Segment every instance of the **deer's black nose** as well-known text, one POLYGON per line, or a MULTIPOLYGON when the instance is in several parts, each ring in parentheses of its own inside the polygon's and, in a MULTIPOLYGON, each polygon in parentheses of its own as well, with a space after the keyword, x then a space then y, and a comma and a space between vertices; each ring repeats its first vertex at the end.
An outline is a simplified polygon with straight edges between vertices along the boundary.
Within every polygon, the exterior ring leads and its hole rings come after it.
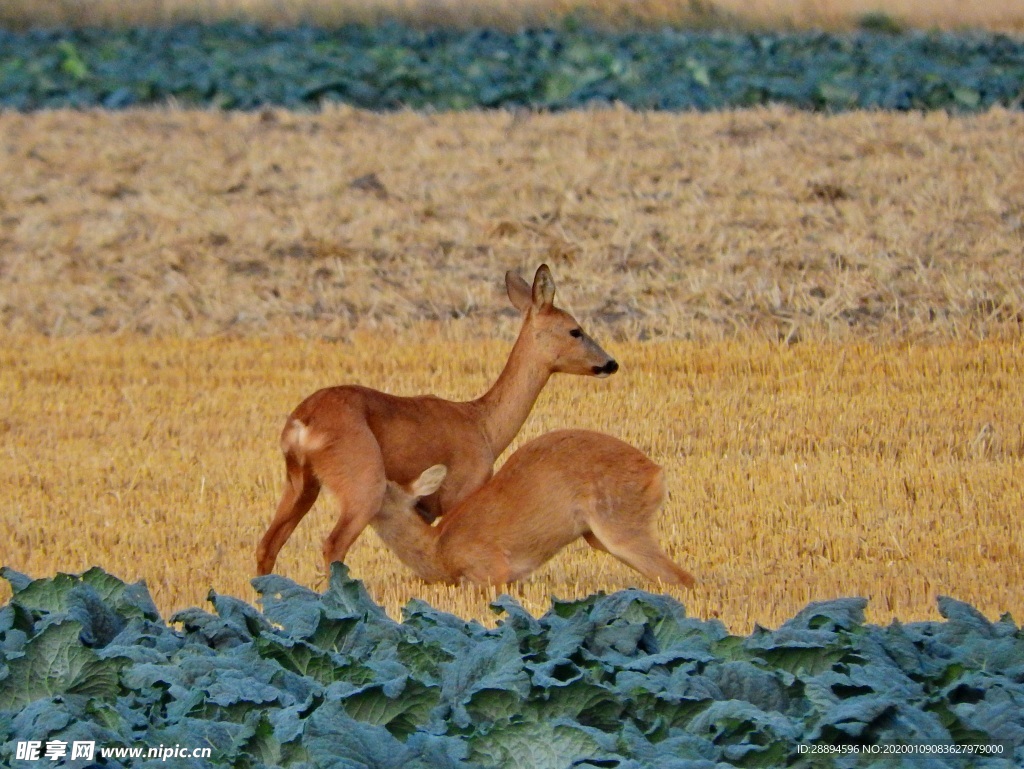
POLYGON ((601 366, 594 366, 592 370, 595 376, 606 376, 615 373, 619 368, 619 364, 614 359, 610 359, 607 363, 601 366))

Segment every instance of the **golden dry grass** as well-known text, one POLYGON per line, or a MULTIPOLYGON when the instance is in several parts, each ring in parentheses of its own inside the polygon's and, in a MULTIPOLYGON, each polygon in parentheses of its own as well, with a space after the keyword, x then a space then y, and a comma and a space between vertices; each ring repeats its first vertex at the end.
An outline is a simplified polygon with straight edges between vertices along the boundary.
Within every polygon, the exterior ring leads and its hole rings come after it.
POLYGON ((509 309, 499 290, 504 270, 550 261, 564 298, 597 332, 619 338, 720 338, 746 333, 770 338, 951 337, 1016 332, 1024 313, 1024 113, 998 111, 976 116, 864 113, 829 116, 767 110, 700 115, 603 110, 558 114, 488 112, 379 115, 339 108, 315 115, 158 111, 0 113, 0 325, 12 331, 57 334, 142 332, 165 335, 239 333, 343 336, 354 329, 402 328, 411 321, 469 317, 484 335, 509 309))
MULTIPOLYGON (((934 618, 936 594, 949 594, 972 603, 991 616, 1007 610, 1023 616, 1024 541, 1018 519, 1024 498, 1024 411, 1018 390, 1024 370, 1021 341, 784 345, 746 341, 615 344, 623 370, 607 381, 554 378, 519 441, 567 423, 607 431, 631 440, 667 468, 671 496, 660 517, 660 532, 670 554, 702 580, 694 592, 673 591, 697 617, 719 617, 735 630, 747 632, 753 622, 776 626, 811 600, 846 595, 867 595, 871 620, 934 618)), ((7 336, 0 354, 0 392, 3 398, 0 540, 5 564, 35 575, 82 571, 95 563, 129 580, 144 578, 163 611, 203 604, 208 589, 252 599, 253 548, 273 512, 284 473, 275 443, 283 416, 302 396, 324 383, 354 380, 398 392, 435 391, 466 398, 484 389, 500 365, 507 344, 459 338, 462 325, 419 329, 410 336, 362 335, 342 344, 315 341, 224 338, 193 340, 95 336, 71 339, 7 336)), ((393 615, 413 596, 465 617, 487 618, 495 590, 427 586, 417 580, 368 531, 351 552, 349 566, 393 615)), ((511 593, 535 613, 547 609, 552 595, 567 599, 634 585, 658 589, 609 556, 573 545, 511 593)), ((277 571, 321 589, 320 542, 333 523, 333 504, 321 499, 283 550, 277 571)))
POLYGON ((1018 0, 983 0, 967 3, 957 0, 820 0, 623 0, 418 0, 342 0, 326 3, 321 0, 134 0, 130 3, 112 0, 6 0, 0 11, 0 22, 13 26, 169 24, 186 21, 212 22, 240 18, 274 26, 308 22, 331 26, 349 23, 375 23, 392 18, 421 26, 489 26, 508 29, 529 25, 556 24, 571 16, 602 26, 629 27, 638 25, 723 26, 743 28, 819 28, 842 30, 857 27, 865 17, 882 13, 898 23, 919 28, 955 29, 972 28, 1021 33, 1024 29, 1024 5, 1018 0))
MULTIPOLYGON (((668 468, 671 492, 661 527, 671 553, 704 581, 685 603, 698 616, 719 616, 738 631, 783 620, 812 598, 869 595, 874 621, 934 616, 934 595, 947 592, 992 614, 1021 611, 1021 350, 1024 165, 1021 114, 997 111, 977 116, 854 114, 828 117, 773 110, 702 115, 635 114, 624 109, 549 115, 494 113, 375 115, 337 108, 318 115, 161 112, 0 114, 0 427, 0 562, 38 576, 101 565, 128 579, 145 578, 163 611, 202 603, 208 588, 251 598, 252 551, 275 506, 283 475, 276 440, 284 414, 316 387, 351 380, 401 393, 429 391, 460 399, 477 395, 498 372, 516 328, 500 285, 504 269, 552 263, 561 299, 624 365, 609 381, 555 378, 521 437, 569 424, 605 430, 631 440, 668 468)), ((485 617, 488 590, 428 588, 413 579, 367 534, 352 553, 351 568, 393 612, 413 595, 466 616, 485 617)), ((550 600, 645 583, 609 557, 574 547, 513 593, 536 612, 550 600)), ((305 584, 319 586, 319 546, 333 515, 322 502, 283 550, 279 571, 305 584)))

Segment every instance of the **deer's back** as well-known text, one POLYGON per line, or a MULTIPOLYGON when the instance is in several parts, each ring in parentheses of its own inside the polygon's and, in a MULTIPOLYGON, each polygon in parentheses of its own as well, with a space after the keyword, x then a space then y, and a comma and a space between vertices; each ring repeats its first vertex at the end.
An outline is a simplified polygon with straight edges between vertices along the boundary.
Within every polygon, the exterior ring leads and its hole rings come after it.
POLYGON ((292 417, 301 421, 312 431, 327 436, 331 442, 343 443, 348 433, 369 428, 381 449, 388 478, 399 483, 407 483, 416 478, 423 469, 435 464, 444 464, 454 469, 470 464, 492 466, 494 458, 490 453, 473 404, 449 401, 430 395, 409 397, 392 395, 359 385, 346 385, 321 389, 308 397, 292 412, 292 417))
POLYGON ((662 501, 664 494, 663 472, 660 467, 638 449, 612 436, 587 430, 568 429, 549 432, 525 444, 514 453, 488 483, 451 510, 442 524, 439 548, 455 559, 460 549, 477 542, 495 541, 508 552, 534 553, 541 562, 588 530, 587 522, 592 515, 633 516, 645 521, 662 501))
POLYGON ((526 443, 513 454, 495 476, 494 481, 502 480, 510 489, 545 496, 541 489, 547 484, 563 493, 574 491, 582 495, 591 490, 618 496, 639 493, 649 485, 653 477, 661 468, 637 448, 613 436, 594 431, 578 429, 562 429, 547 433, 526 443))

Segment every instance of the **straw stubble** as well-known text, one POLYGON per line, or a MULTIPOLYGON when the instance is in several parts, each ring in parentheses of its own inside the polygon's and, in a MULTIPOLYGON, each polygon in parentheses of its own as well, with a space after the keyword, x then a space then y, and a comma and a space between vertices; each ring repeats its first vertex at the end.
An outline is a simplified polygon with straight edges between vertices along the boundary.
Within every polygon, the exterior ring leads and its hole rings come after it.
MULTIPOLYGON (((737 631, 784 621, 808 601, 850 594, 868 596, 872 620, 933 618, 936 595, 951 594, 988 613, 1021 612, 1022 538, 1014 519, 1024 494, 1022 411, 1015 387, 1024 372, 1019 341, 929 344, 810 343, 793 347, 763 342, 649 342, 617 345, 623 371, 606 381, 555 377, 516 443, 567 423, 613 433, 640 447, 666 468, 670 493, 657 527, 670 556, 701 579, 694 592, 671 590, 696 616, 720 618, 737 631)), ((5 511, 0 527, 7 565, 38 576, 100 565, 126 579, 145 579, 163 611, 203 604, 208 589, 252 599, 253 549, 274 510, 284 473, 275 442, 284 415, 304 394, 324 383, 357 380, 395 392, 431 391, 464 398, 483 390, 498 370, 506 344, 459 337, 457 328, 418 328, 411 336, 363 335, 341 344, 248 338, 191 340, 93 336, 64 341, 15 336, 3 351, 2 390, 10 404, 3 424, 5 511)), ((414 596, 464 617, 493 621, 487 604, 499 590, 426 585, 413 577, 368 530, 349 554, 351 571, 394 616, 414 596)), ((632 586, 660 589, 608 556, 580 544, 570 547, 511 593, 534 613, 547 609, 552 595, 565 599, 632 586)), ((333 523, 334 503, 325 495, 282 550, 277 572, 321 589, 320 541, 333 523)))

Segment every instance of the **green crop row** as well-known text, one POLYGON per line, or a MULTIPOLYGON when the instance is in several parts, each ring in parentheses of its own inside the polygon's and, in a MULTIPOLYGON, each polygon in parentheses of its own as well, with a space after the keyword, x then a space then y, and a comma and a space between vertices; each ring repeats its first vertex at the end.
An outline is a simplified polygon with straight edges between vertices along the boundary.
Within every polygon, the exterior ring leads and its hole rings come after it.
POLYGON ((342 102, 367 109, 430 108, 445 110, 484 107, 565 109, 594 104, 622 103, 636 109, 711 110, 779 103, 812 110, 878 109, 976 111, 996 105, 1019 107, 1024 96, 1024 41, 997 35, 962 35, 917 32, 899 35, 863 31, 851 34, 686 32, 677 30, 613 32, 574 27, 503 32, 495 30, 419 30, 396 25, 373 27, 262 29, 239 23, 210 26, 183 26, 161 29, 31 31, 20 35, 0 31, 0 107, 27 110, 62 107, 122 107, 167 103, 237 109, 277 105, 292 108, 315 108, 325 102, 342 102))
MULTIPOLYGON (((943 621, 881 627, 864 624, 864 599, 851 598, 810 605, 775 631, 758 628, 747 638, 728 634, 720 622, 692 619, 675 600, 634 590, 555 604, 541 619, 534 618, 507 596, 493 604, 504 619, 492 630, 413 601, 406 607, 404 621, 395 623, 337 563, 328 590, 320 595, 273 574, 253 581, 262 598, 262 612, 235 598, 210 593, 215 613, 190 608, 163 622, 142 583, 128 585, 98 569, 36 581, 4 569, 14 596, 0 611, 0 761, 16 769, 35 765, 25 746, 93 744, 96 751, 128 746, 210 747, 210 756, 181 766, 282 767, 591 767, 848 766, 907 755, 928 758, 928 766, 1003 766, 1024 759, 1024 637, 1009 615, 994 624, 965 603, 940 598, 943 621)), ((148 765, 107 755, 100 763, 110 767, 148 765)), ((62 763, 71 767, 96 765, 83 758, 62 763)))

